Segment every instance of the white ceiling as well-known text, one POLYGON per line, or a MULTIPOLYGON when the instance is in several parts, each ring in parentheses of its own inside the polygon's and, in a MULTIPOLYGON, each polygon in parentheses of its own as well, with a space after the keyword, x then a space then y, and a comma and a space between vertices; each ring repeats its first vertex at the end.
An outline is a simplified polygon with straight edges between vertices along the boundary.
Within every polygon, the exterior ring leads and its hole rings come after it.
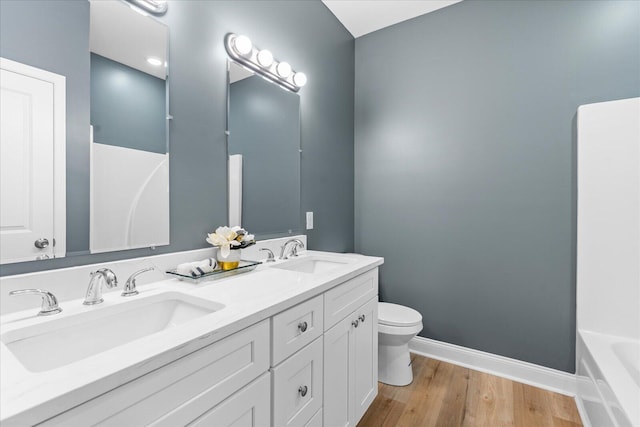
POLYGON ((462 0, 321 0, 355 38, 394 24, 419 16, 456 3, 462 0))
POLYGON ((166 61, 168 34, 168 28, 154 19, 136 12, 125 3, 117 1, 90 0, 90 51, 162 79, 166 79, 166 68, 162 66, 154 66, 149 64, 145 58, 149 57, 158 58, 164 65, 166 61))

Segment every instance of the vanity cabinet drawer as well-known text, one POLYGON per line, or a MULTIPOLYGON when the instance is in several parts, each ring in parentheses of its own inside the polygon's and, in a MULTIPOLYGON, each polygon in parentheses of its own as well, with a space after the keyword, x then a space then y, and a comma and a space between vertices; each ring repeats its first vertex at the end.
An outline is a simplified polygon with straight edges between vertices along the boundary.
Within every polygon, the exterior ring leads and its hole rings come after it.
POLYGON ((272 392, 273 412, 273 426, 284 427, 305 426, 322 407, 323 385, 323 338, 319 338, 276 367, 272 368, 273 376, 272 392))
POLYGON ((269 369, 269 321, 266 320, 168 364, 57 416, 44 422, 42 425, 106 425, 119 426, 147 425, 151 424, 173 426, 187 424, 269 369))
POLYGON ((191 423, 190 422, 189 427, 222 427, 241 426, 260 427, 269 426, 271 415, 271 406, 270 391, 271 385, 269 373, 266 373, 249 385, 239 391, 191 423))
POLYGON ((289 309, 273 317, 272 322, 272 366, 276 365, 323 334, 323 296, 320 295, 314 298, 289 309))
POLYGON ((376 268, 365 273, 331 289, 324 294, 324 330, 327 330, 365 303, 370 299, 378 294, 378 269, 376 268))

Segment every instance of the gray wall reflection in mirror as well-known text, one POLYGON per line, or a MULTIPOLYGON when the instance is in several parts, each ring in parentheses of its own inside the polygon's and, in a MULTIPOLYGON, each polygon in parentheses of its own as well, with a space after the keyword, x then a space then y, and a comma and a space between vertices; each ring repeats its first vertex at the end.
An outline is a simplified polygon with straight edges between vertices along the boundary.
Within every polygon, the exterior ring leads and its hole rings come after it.
MULTIPOLYGON (((301 232, 300 192, 300 99, 298 95, 288 91, 256 75, 237 64, 229 61, 229 114, 228 118, 229 134, 229 156, 242 155, 242 163, 242 196, 241 225, 260 238, 283 236, 301 232)), ((234 174, 234 168, 230 167, 230 175, 234 174)), ((230 200, 233 201, 234 194, 230 193, 230 200)))
POLYGON ((95 253, 169 244, 169 161, 167 135, 167 27, 150 17, 139 14, 122 2, 91 1, 90 47, 91 51, 91 88, 90 117, 92 130, 91 163, 90 252, 95 253), (154 59, 155 65, 148 62, 149 57, 154 59))

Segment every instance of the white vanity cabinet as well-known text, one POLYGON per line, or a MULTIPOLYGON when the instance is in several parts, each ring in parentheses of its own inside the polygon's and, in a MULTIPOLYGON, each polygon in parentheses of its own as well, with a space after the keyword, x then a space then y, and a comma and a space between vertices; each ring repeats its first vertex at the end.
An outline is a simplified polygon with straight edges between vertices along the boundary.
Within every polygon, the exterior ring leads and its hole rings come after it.
POLYGON ((377 269, 355 278, 325 293, 325 319, 333 318, 335 323, 325 323, 324 344, 324 425, 334 427, 356 426, 377 394, 378 357, 377 304, 378 275, 377 269), (354 307, 354 301, 363 302, 361 305, 354 307))
POLYGON ((376 268, 336 286, 323 294, 296 306, 274 317, 272 322, 273 386, 272 427, 305 426, 355 426, 361 418, 377 394, 377 345, 378 341, 377 316, 378 272, 376 268), (313 339, 315 340, 292 355, 291 353, 313 339), (278 364, 284 357, 290 357, 278 364))
POLYGON ((29 411, 21 420, 32 419, 36 422, 20 422, 18 417, 9 420, 6 426, 23 424, 54 426, 98 425, 105 426, 187 426, 320 427, 355 426, 377 394, 377 315, 378 269, 374 268, 315 294, 308 292, 311 298, 293 306, 280 306, 284 309, 268 318, 256 317, 257 323, 130 381, 66 411, 53 416, 29 411))

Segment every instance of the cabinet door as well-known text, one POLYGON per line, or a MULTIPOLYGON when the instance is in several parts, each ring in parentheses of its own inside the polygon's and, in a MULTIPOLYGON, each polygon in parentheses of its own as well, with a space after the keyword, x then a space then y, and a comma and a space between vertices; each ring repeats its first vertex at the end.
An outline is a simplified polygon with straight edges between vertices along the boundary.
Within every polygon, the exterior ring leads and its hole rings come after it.
POLYGON ((377 395, 378 387, 377 383, 378 375, 378 346, 377 313, 378 305, 377 298, 376 297, 355 311, 355 316, 359 321, 358 325, 354 330, 354 347, 353 345, 354 361, 353 367, 354 375, 354 381, 352 389, 355 395, 354 419, 353 425, 357 424, 377 395))
POLYGON ((374 297, 339 322, 324 335, 324 380, 325 384, 324 401, 324 426, 339 427, 355 426, 373 401, 377 394, 378 345, 377 322, 377 297, 374 297))
POLYGON ((352 323, 355 319, 351 314, 325 333, 324 338, 324 425, 332 427, 343 427, 352 426, 351 422, 354 405, 354 394, 350 392, 350 385, 354 380, 354 372, 352 368, 355 362, 353 348, 353 333, 354 327, 352 323))
POLYGON ((206 427, 210 426, 223 427, 262 427, 269 426, 270 420, 270 373, 265 373, 261 377, 194 421, 188 426, 199 426, 206 427))

